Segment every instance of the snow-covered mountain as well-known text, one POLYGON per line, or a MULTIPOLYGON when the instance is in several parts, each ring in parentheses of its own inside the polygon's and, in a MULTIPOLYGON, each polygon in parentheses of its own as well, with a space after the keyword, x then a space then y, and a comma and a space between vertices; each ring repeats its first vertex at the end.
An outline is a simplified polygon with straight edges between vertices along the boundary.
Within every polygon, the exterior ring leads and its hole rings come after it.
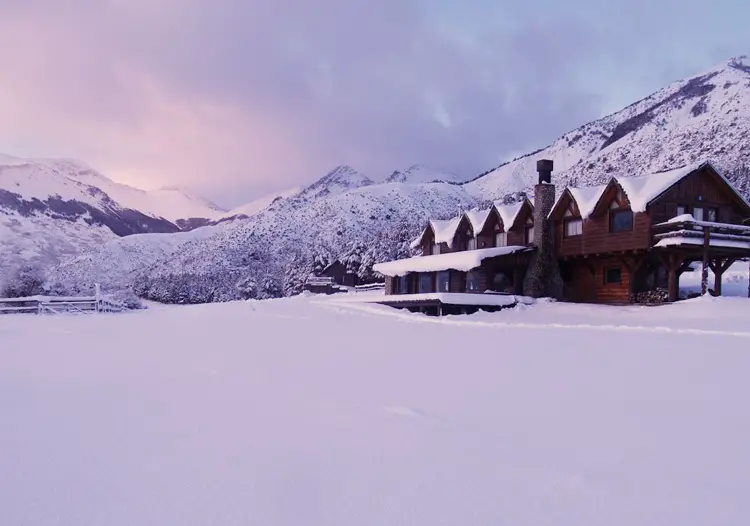
POLYGON ((521 190, 531 191, 536 179, 535 163, 539 159, 553 159, 555 167, 554 179, 560 184, 588 185, 601 183, 613 175, 627 176, 660 171, 689 164, 708 157, 714 160, 746 196, 750 194, 750 61, 744 56, 730 59, 697 76, 675 82, 616 113, 584 125, 565 134, 547 147, 504 164, 466 184, 467 191, 477 196, 493 198, 521 190))
POLYGON ((49 264, 94 248, 119 236, 142 233, 171 233, 181 230, 176 223, 179 218, 202 217, 212 218, 221 213, 221 209, 206 201, 175 188, 148 192, 112 181, 84 164, 75 161, 48 159, 30 160, 1 155, 0 160, 0 278, 22 263, 49 264))
POLYGON ((279 199, 284 199, 298 195, 306 187, 302 186, 296 186, 285 190, 271 193, 270 193, 226 212, 221 215, 218 219, 224 219, 242 216, 251 217, 265 210, 274 202, 279 199))
POLYGON ((416 184, 440 182, 456 183, 458 184, 466 181, 454 173, 447 171, 433 168, 423 165, 414 165, 404 170, 396 170, 387 178, 385 182, 399 182, 416 184))
POLYGON ((537 176, 534 163, 542 157, 555 160, 554 181, 559 185, 600 183, 613 175, 628 176, 674 168, 702 159, 712 159, 746 196, 750 195, 750 85, 750 66, 745 58, 735 58, 691 79, 678 81, 616 113, 570 131, 545 148, 504 164, 464 184, 448 174, 418 166, 391 175, 379 184, 350 167, 340 166, 304 189, 248 204, 244 216, 222 213, 213 226, 182 236, 178 242, 161 242, 147 236, 110 240, 105 247, 60 267, 52 275, 66 286, 94 276, 112 286, 133 285, 138 293, 155 300, 184 302, 213 301, 243 297, 264 297, 297 291, 305 277, 314 269, 337 257, 366 278, 374 262, 407 255, 409 242, 428 218, 443 218, 490 200, 512 198, 522 191, 531 192, 537 176), (139 248, 143 242, 152 248, 139 248), (221 217, 235 217, 228 222, 221 217))
POLYGON ((348 165, 343 165, 336 168, 314 183, 303 189, 297 196, 300 199, 308 201, 318 198, 334 195, 374 184, 372 180, 348 165))

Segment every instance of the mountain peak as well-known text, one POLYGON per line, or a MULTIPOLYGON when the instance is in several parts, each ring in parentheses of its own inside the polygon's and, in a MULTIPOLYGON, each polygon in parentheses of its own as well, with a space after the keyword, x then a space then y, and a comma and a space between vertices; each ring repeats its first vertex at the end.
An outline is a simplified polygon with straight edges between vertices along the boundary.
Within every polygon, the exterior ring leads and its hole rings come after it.
POLYGON ((391 183, 395 182, 406 183, 419 184, 439 182, 458 183, 465 182, 459 176, 452 172, 434 168, 421 164, 415 164, 402 171, 396 170, 386 179, 385 183, 391 183))
POLYGON ((372 180, 348 165, 340 165, 329 172, 317 181, 304 189, 304 190, 297 195, 302 198, 310 198, 319 197, 341 193, 354 189, 375 184, 372 180))

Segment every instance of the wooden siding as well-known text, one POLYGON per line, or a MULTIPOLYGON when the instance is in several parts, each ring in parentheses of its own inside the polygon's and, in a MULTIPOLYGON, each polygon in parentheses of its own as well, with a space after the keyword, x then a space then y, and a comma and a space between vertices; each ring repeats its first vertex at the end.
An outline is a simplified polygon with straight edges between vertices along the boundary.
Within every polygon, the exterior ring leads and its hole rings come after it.
POLYGON ((668 191, 651 203, 648 210, 654 224, 664 222, 676 216, 676 210, 679 205, 688 207, 688 213, 695 206, 717 209, 717 222, 739 224, 750 215, 750 211, 734 194, 731 188, 727 186, 723 179, 709 167, 705 167, 683 179, 671 187, 668 191))
MULTIPOLYGON (((615 232, 610 232, 610 215, 617 210, 630 210, 630 204, 623 192, 618 199, 619 185, 613 184, 608 187, 595 211, 587 218, 583 219, 582 234, 577 236, 566 237, 564 232, 565 224, 563 215, 568 206, 560 206, 555 221, 555 241, 559 256, 571 256, 613 253, 636 250, 645 250, 651 246, 651 219, 647 213, 635 213, 633 219, 633 227, 631 231, 615 232), (613 202, 618 202, 619 208, 610 208, 613 202)), ((575 214, 569 217, 581 217, 577 205, 568 193, 562 199, 568 201, 567 205, 572 205, 575 214)))
POLYGON ((626 304, 630 303, 631 281, 631 272, 635 265, 635 260, 631 258, 620 259, 616 258, 588 258, 566 261, 562 264, 565 283, 565 299, 569 301, 611 304, 626 304), (610 268, 619 268, 621 273, 621 283, 605 283, 605 271, 610 268))

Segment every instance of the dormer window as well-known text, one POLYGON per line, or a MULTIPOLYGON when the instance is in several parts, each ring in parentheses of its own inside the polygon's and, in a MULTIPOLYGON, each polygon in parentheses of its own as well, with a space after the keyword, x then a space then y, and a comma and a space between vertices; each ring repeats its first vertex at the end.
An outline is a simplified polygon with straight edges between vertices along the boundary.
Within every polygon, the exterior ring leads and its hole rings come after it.
POLYGON ((433 243, 431 246, 431 252, 429 252, 433 255, 437 255, 440 254, 440 244, 436 243, 433 243))
POLYGON ((616 232, 631 231, 633 230, 633 212, 630 210, 611 210, 609 217, 609 229, 612 233, 616 232))
POLYGON ((564 219, 564 237, 571 237, 578 236, 582 235, 582 227, 583 221, 579 218, 564 219))
POLYGON ((495 246, 498 247, 502 247, 507 246, 507 233, 505 232, 496 232, 495 235, 495 246))
POLYGON ((476 238, 472 237, 469 237, 467 241, 467 250, 474 250, 477 248, 476 245, 476 238))
POLYGON ((528 245, 533 244, 534 240, 534 226, 532 223, 531 225, 527 225, 525 229, 525 243, 528 245))

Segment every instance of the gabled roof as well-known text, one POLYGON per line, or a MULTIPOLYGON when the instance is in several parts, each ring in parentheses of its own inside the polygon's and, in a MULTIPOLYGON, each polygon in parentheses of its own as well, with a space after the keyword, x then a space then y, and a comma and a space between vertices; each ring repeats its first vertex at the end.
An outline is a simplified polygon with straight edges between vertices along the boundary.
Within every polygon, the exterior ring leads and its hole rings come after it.
POLYGON ((635 177, 612 177, 607 184, 588 187, 569 187, 560 195, 553 208, 553 212, 557 208, 563 197, 567 192, 572 196, 578 206, 582 217, 587 218, 596 208, 608 187, 613 184, 618 185, 627 197, 633 212, 645 212, 649 204, 658 198, 681 180, 695 172, 707 166, 721 177, 734 194, 750 209, 750 203, 742 197, 714 164, 709 161, 701 161, 677 169, 635 177))
POLYGON ((430 220, 427 227, 422 232, 410 245, 411 248, 417 248, 422 242, 427 231, 431 229, 434 233, 435 243, 447 243, 449 247, 451 247, 457 230, 464 215, 462 215, 446 220, 430 220))
POLYGON ((414 249, 419 247, 423 240, 425 235, 429 229, 432 229, 435 239, 435 243, 445 243, 451 247, 459 226, 464 217, 468 220, 473 230, 475 235, 482 231, 489 216, 494 207, 501 219, 506 230, 513 226, 517 219, 524 205, 528 203, 533 208, 533 206, 529 200, 525 199, 517 203, 509 204, 503 204, 498 201, 489 209, 483 210, 471 210, 464 213, 451 219, 445 220, 430 220, 426 228, 410 243, 410 248, 414 249))
POLYGON ((491 208, 486 210, 471 210, 464 213, 471 225, 475 235, 479 234, 483 230, 486 223, 488 219, 492 209, 491 208))
POLYGON ((506 231, 514 225, 523 207, 526 203, 533 207, 528 199, 525 199, 519 202, 511 204, 503 204, 502 202, 498 201, 493 204, 503 222, 504 227, 506 231))

